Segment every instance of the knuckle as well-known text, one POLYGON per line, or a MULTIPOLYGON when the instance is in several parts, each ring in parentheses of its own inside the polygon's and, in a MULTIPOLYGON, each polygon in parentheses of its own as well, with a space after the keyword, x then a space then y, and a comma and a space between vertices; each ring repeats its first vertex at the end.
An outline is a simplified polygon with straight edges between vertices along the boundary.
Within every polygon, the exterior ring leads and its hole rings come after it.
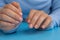
POLYGON ((48 18, 49 20, 53 20, 52 19, 49 15, 48 18))
POLYGON ((17 4, 19 5, 19 3, 17 2, 11 2, 17 4))
POLYGON ((42 13, 45 11, 41 10, 39 11, 42 13))
POLYGON ((42 13, 46 13, 45 12, 41 10, 40 12, 42 13))
POLYGON ((3 11, 3 13, 10 11, 8 8, 5 8, 1 11, 3 11))
POLYGON ((10 4, 7 4, 3 7, 5 8, 9 8, 10 6, 10 4))
POLYGON ((4 15, 2 14, 0 14, 0 20, 4 19, 4 15))
POLYGON ((36 10, 32 9, 31 12, 36 12, 36 10))
POLYGON ((2 21, 0 21, 0 26, 2 23, 2 21))

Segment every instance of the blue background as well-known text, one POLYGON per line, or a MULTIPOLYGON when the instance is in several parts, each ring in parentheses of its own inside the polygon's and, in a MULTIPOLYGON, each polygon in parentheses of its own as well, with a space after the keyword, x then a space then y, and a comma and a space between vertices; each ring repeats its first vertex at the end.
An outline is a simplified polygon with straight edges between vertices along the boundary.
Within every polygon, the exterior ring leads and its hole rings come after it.
POLYGON ((58 27, 57 29, 57 27, 51 30, 44 30, 46 31, 41 30, 29 29, 28 24, 26 22, 22 22, 19 26, 21 27, 19 27, 17 32, 12 34, 5 34, 1 32, 0 33, 0 40, 60 40, 60 28, 58 27))

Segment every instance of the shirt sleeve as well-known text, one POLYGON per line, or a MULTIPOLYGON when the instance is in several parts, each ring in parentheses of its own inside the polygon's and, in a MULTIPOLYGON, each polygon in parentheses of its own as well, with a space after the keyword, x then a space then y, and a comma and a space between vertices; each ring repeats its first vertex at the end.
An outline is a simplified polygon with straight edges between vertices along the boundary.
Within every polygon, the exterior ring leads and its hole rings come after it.
POLYGON ((50 24, 48 29, 53 29, 55 27, 59 27, 60 25, 60 0, 52 0, 52 10, 49 16, 51 16, 52 20, 52 23, 50 24))
POLYGON ((0 0, 0 7, 3 7, 5 5, 5 1, 4 0, 0 0))

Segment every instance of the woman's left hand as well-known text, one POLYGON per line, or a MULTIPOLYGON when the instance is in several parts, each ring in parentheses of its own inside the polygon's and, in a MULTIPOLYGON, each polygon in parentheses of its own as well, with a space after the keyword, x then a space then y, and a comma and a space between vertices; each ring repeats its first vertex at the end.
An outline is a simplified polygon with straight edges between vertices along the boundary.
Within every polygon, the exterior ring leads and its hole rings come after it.
POLYGON ((29 24, 30 28, 35 28, 36 29, 40 28, 44 29, 48 27, 50 24, 52 20, 50 16, 44 12, 43 11, 35 10, 31 10, 27 19, 27 21, 29 24))

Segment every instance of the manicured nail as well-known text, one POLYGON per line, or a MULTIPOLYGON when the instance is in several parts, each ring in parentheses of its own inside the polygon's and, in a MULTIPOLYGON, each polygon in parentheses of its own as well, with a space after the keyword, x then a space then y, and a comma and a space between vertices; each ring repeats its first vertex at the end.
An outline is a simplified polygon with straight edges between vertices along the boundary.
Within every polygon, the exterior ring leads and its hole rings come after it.
POLYGON ((33 24, 30 24, 30 28, 33 28, 32 25, 33 24))

